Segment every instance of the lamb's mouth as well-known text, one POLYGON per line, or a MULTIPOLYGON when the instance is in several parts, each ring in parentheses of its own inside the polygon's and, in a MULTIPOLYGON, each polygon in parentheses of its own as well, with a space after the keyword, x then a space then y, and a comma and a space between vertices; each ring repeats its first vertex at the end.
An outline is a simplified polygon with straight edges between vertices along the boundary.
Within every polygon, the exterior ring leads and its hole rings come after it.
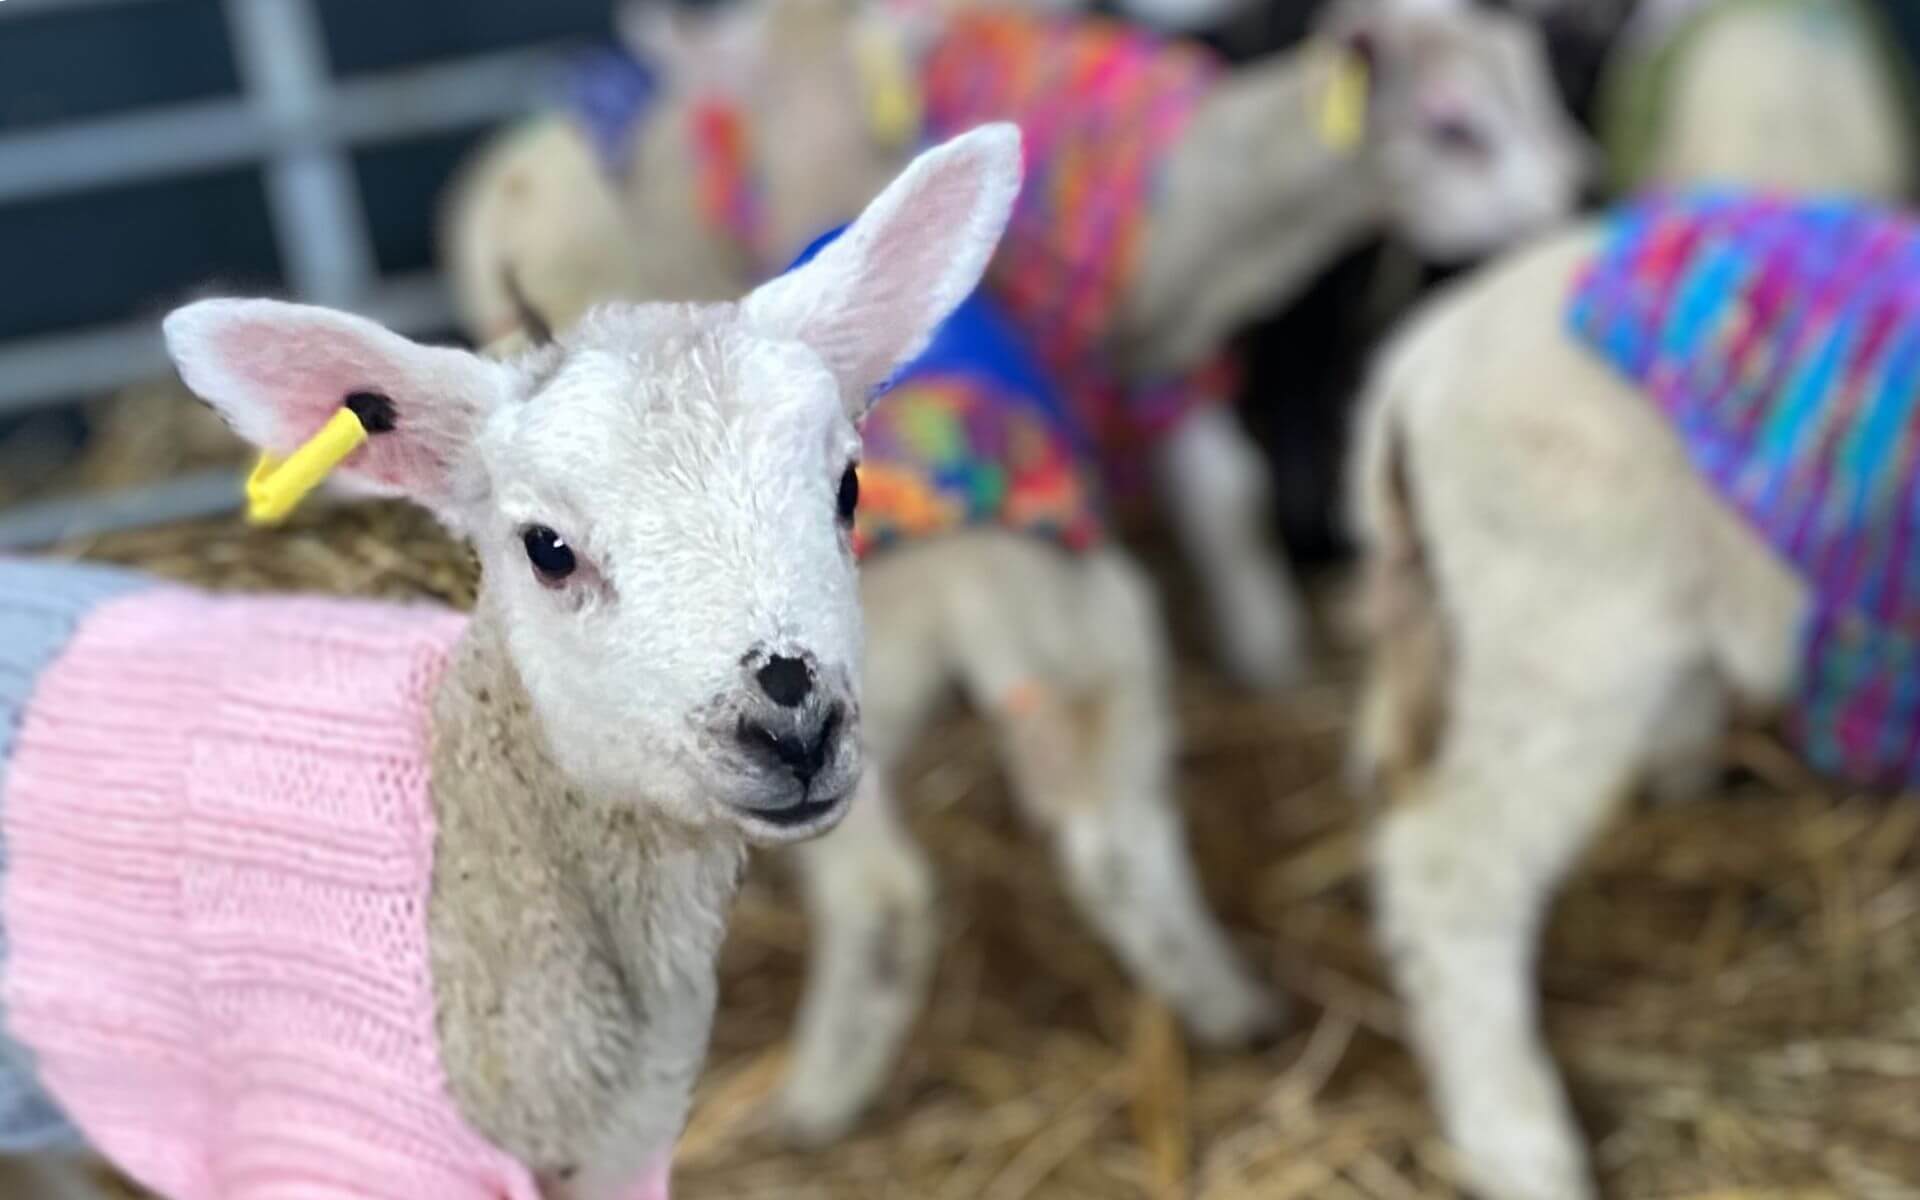
POLYGON ((810 793, 797 804, 772 809, 735 807, 734 814, 749 830, 769 835, 779 840, 791 840, 824 832, 838 822, 848 806, 851 788, 816 797, 810 793))

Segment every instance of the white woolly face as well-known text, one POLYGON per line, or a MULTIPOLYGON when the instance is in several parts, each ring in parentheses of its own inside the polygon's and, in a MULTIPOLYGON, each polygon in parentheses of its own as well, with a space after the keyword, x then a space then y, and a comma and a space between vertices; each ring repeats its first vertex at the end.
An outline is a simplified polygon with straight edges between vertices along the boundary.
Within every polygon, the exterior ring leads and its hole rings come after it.
POLYGON ((521 361, 527 393, 491 415, 477 438, 454 511, 482 558, 490 602, 563 769, 594 791, 655 796, 682 820, 698 823, 719 815, 769 839, 814 832, 839 817, 859 772, 860 615, 848 524, 840 514, 841 482, 859 456, 860 441, 834 374, 809 346, 756 331, 736 307, 623 306, 595 312, 550 349, 521 361), (776 661, 794 666, 775 668, 777 697, 758 679, 776 661))
POLYGON ((1005 125, 986 127, 921 156, 832 246, 736 305, 618 305, 595 311, 556 341, 503 362, 413 343, 354 315, 270 301, 205 301, 174 312, 165 323, 168 345, 186 381, 257 445, 288 453, 336 415, 347 397, 379 396, 389 421, 340 467, 350 481, 416 498, 473 541, 485 568, 480 619, 496 622, 561 771, 590 792, 655 808, 687 825, 736 828, 755 841, 779 842, 823 832, 840 818, 860 773, 860 616, 851 546, 848 473, 860 450, 856 425, 876 390, 979 282, 1019 190, 1019 134, 1005 125))
POLYGON ((1402 3, 1333 24, 1335 35, 1373 60, 1374 89, 1369 145, 1386 182, 1395 228, 1424 256, 1439 262, 1479 257, 1559 223, 1574 211, 1592 163, 1592 151, 1562 106, 1539 30, 1531 21, 1466 3, 1402 3))

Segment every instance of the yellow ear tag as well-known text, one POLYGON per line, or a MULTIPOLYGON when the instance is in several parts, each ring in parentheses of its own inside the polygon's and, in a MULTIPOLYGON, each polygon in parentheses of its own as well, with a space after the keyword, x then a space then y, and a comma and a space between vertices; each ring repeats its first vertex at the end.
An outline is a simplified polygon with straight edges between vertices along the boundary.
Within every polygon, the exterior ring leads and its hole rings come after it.
POLYGON ((1356 53, 1342 53, 1333 70, 1333 76, 1324 95, 1319 114, 1319 133, 1326 146, 1337 153, 1348 154, 1358 148, 1364 137, 1367 124, 1371 84, 1368 65, 1364 57, 1356 53))
POLYGON ((284 459, 269 452, 261 455, 246 484, 248 522, 258 525, 275 524, 283 520, 343 460, 368 439, 368 432, 355 412, 343 407, 309 440, 284 459))
POLYGON ((906 145, 918 136, 923 121, 919 93, 911 76, 903 47, 891 30, 870 26, 861 30, 855 42, 855 52, 866 104, 869 133, 879 145, 891 147, 906 145))

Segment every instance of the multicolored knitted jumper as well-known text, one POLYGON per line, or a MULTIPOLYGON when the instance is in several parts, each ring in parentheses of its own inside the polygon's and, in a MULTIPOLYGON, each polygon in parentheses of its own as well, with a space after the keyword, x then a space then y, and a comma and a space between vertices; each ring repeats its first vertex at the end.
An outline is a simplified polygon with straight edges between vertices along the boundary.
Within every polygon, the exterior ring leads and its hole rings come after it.
POLYGON ((1812 596, 1788 727, 1814 765, 1858 782, 1891 786, 1920 784, 1920 221, 1857 203, 1776 199, 1731 192, 1705 192, 1645 200, 1612 217, 1603 247, 1580 280, 1568 313, 1572 331, 1639 386, 1671 421, 1696 466, 1806 582, 1812 596))
POLYGON ((0 1040, 0 1155, 86 1142, 147 1188, 170 1200, 300 1196, 321 1200, 538 1200, 530 1175, 473 1131, 455 1110, 439 1055, 426 930, 435 836, 428 784, 428 703, 466 619, 447 610, 308 598, 216 597, 126 573, 65 564, 0 561, 0 1040))
POLYGON ((1142 443, 1165 431, 1195 405, 1230 399, 1237 379, 1229 363, 1220 362, 1182 378, 1146 381, 1119 379, 1111 365, 1121 308, 1138 271, 1160 172, 1194 112, 1221 76, 1222 65, 1208 50, 1191 43, 1171 42, 1122 23, 1082 18, 1051 18, 1013 11, 973 11, 957 16, 924 60, 921 74, 929 137, 940 141, 992 120, 1015 120, 1023 130, 1027 180, 992 274, 993 291, 1032 342, 1122 482, 1132 482, 1142 443))
POLYGON ((707 96, 694 103, 688 112, 699 212, 709 228, 738 247, 759 270, 775 274, 779 262, 767 262, 769 250, 764 185, 753 158, 752 139, 745 115, 734 103, 720 96, 707 96))
MULTIPOLYGON (((1096 486, 1086 468, 1088 448, 1062 401, 1012 328, 984 297, 976 292, 942 326, 924 353, 897 374, 883 402, 876 406, 862 427, 863 451, 854 536, 856 552, 863 558, 907 539, 920 539, 974 526, 993 525, 1051 540, 1077 552, 1098 542, 1103 530, 1096 486)), ((795 264, 806 262, 839 233, 818 240, 795 264)))

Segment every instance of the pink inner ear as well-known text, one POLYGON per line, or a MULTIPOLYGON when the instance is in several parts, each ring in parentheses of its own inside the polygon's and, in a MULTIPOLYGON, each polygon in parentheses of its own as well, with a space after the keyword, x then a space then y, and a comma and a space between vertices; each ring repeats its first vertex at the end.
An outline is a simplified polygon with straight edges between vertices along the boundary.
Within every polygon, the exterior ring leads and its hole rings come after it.
POLYGON ((949 271, 955 243, 939 232, 962 229, 971 224, 980 191, 973 180, 942 179, 923 184, 897 218, 874 231, 862 275, 853 291, 859 318, 839 334, 847 343, 856 374, 875 387, 891 374, 904 348, 923 342, 941 314, 936 310, 958 302, 958 295, 938 301, 927 285, 949 271))
POLYGON ((240 320, 233 321, 218 333, 214 352, 226 372, 240 388, 241 395, 222 399, 241 433, 268 449, 285 452, 309 438, 334 414, 349 393, 360 390, 385 391, 370 365, 341 345, 342 339, 334 330, 296 328, 283 320, 240 320))
MULTIPOLYGON (((447 467, 437 449, 447 414, 437 412, 432 366, 385 353, 354 330, 337 327, 328 315, 318 320, 236 319, 217 335, 214 352, 239 393, 222 403, 241 435, 266 449, 287 454, 313 436, 355 392, 373 392, 390 398, 397 412, 394 431, 375 435, 338 468, 342 478, 431 499, 443 486, 447 467)), ((442 353, 412 345, 389 334, 398 347, 426 356, 442 353)))

